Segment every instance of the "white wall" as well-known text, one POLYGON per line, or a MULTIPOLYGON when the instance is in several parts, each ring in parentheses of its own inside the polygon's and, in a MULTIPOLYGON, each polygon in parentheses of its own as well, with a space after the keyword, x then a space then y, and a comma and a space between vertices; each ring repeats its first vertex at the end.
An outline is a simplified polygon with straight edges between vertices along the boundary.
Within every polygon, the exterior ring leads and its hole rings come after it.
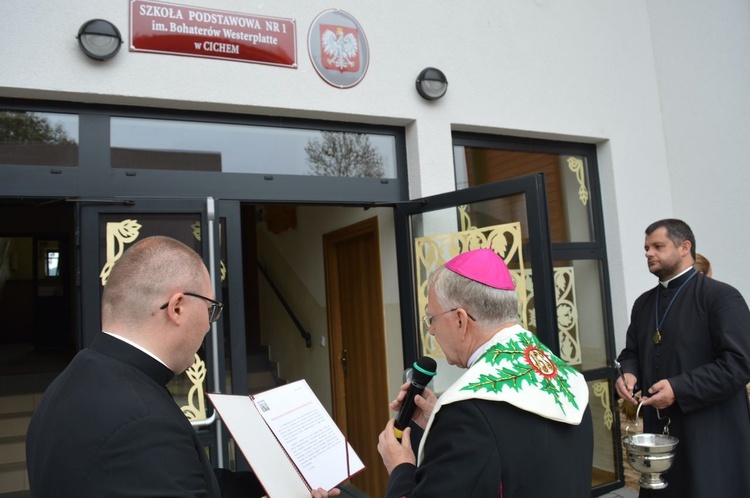
POLYGON ((709 2, 694 0, 663 0, 648 3, 663 118, 673 204, 673 215, 686 221, 696 234, 696 249, 711 260, 714 277, 738 288, 746 299, 750 298, 750 267, 741 263, 741 251, 750 245, 750 233, 745 228, 745 220, 750 213, 748 194, 750 190, 750 56, 750 3, 745 0, 720 0, 709 2))
POLYGON ((316 73, 307 55, 307 33, 312 20, 331 4, 317 0, 270 2, 184 0, 180 3, 251 14, 295 18, 299 69, 208 59, 129 52, 126 44, 115 59, 101 64, 84 57, 74 37, 82 23, 91 18, 109 19, 129 37, 128 2, 91 2, 87 0, 3 0, 0 35, 0 96, 38 98, 326 119, 405 126, 411 198, 454 190, 450 131, 457 130, 572 140, 598 144, 618 350, 623 343, 631 304, 654 280, 644 269, 642 231, 654 219, 675 215, 690 221, 699 236, 699 247, 715 263, 716 275, 748 291, 748 272, 732 255, 749 237, 728 220, 742 220, 748 177, 742 160, 748 157, 748 68, 749 44, 748 3, 744 0, 697 1, 541 0, 518 2, 507 0, 445 2, 385 0, 353 3, 344 7, 361 23, 372 51, 369 69, 361 84, 343 91, 328 85, 316 73), (445 98, 431 103, 419 98, 413 86, 417 73, 427 65, 443 69, 450 83, 445 98))
MULTIPOLYGON (((648 272, 643 251, 644 229, 653 221, 668 217, 680 218, 687 222, 695 233, 697 250, 711 260, 714 277, 735 286, 747 300, 750 296, 750 268, 740 263, 738 249, 750 245, 750 233, 744 229, 744 221, 750 211, 746 193, 750 188, 750 170, 747 166, 750 152, 750 63, 750 3, 744 0, 722 0, 708 3, 695 0, 661 0, 657 2, 646 2, 664 133, 651 137, 652 141, 662 142, 666 153, 668 181, 664 181, 662 175, 638 175, 618 181, 612 195, 630 198, 617 203, 620 211, 607 213, 609 242, 610 270, 615 281, 622 274, 628 290, 620 296, 621 288, 613 284, 613 302, 617 319, 619 303, 626 303, 628 312, 635 298, 655 284, 655 278, 648 272), (615 235, 609 228, 616 224, 621 227, 615 235)), ((628 318, 616 321, 617 350, 623 348, 628 318)), ((600 149, 600 159, 610 151, 600 149)), ((605 199, 605 211, 612 210, 605 199)))

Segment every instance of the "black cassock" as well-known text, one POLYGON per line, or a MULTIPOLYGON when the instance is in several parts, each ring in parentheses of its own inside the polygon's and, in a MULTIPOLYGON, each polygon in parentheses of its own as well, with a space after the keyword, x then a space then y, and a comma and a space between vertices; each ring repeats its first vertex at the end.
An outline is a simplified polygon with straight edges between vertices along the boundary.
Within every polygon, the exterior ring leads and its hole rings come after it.
POLYGON ((676 397, 674 405, 659 411, 662 419, 658 420, 656 408, 648 406, 642 408, 644 432, 661 434, 669 416, 669 434, 680 439, 673 466, 665 475, 669 487, 662 490, 641 490, 641 497, 709 498, 718 497, 750 497, 750 407, 745 386, 750 380, 750 310, 737 289, 691 270, 670 283, 666 290, 660 285, 640 296, 634 304, 625 347, 618 358, 624 372, 634 374, 645 396, 649 388, 659 380, 668 379, 676 397), (655 333, 660 323, 660 334, 655 333))

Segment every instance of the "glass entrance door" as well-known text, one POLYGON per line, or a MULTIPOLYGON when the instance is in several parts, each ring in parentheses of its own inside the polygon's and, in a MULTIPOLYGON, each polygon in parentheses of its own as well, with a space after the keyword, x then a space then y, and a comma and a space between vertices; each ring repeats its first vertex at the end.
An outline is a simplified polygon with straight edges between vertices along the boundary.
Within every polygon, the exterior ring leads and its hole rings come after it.
POLYGON ((212 277, 216 299, 224 304, 224 311, 218 322, 214 323, 192 366, 184 373, 175 377, 167 386, 183 412, 199 432, 215 465, 222 467, 227 459, 227 439, 205 396, 205 392, 247 393, 245 331, 243 308, 241 237, 239 203, 226 201, 216 202, 210 198, 205 200, 148 200, 126 203, 80 204, 78 212, 81 320, 78 337, 79 349, 88 346, 100 329, 100 298, 110 272, 124 251, 135 242, 148 236, 163 235, 180 240, 201 255, 212 277))
POLYGON ((586 352, 592 339, 582 331, 591 327, 577 318, 581 309, 587 318, 598 305, 600 315, 606 310, 601 298, 592 292, 592 282, 598 282, 601 274, 597 265, 576 261, 557 261, 551 250, 548 210, 544 174, 539 174, 475 187, 417 200, 396 206, 396 221, 404 360, 405 367, 424 354, 437 359, 439 374, 434 381, 435 392, 441 392, 452 384, 464 371, 446 364, 442 352, 422 322, 427 296, 427 277, 433 269, 460 253, 477 248, 491 248, 505 260, 514 277, 519 295, 519 323, 534 333, 569 365, 583 373, 589 385, 589 403, 594 421, 594 460, 592 494, 597 496, 622 483, 622 461, 620 456, 619 429, 613 415, 614 392, 609 371, 602 362, 592 363, 586 352))

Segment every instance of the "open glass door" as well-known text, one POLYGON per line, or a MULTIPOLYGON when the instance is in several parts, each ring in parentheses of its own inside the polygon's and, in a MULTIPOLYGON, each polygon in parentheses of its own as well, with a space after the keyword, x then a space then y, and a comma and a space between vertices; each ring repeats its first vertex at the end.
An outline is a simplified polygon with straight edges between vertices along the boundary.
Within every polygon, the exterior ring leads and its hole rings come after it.
POLYGON ((220 321, 214 323, 195 359, 195 363, 184 373, 175 377, 167 386, 175 400, 196 429, 207 447, 213 464, 222 468, 228 458, 227 437, 205 396, 205 392, 247 393, 245 333, 243 306, 241 239, 239 203, 226 201, 217 203, 209 197, 205 200, 144 200, 107 203, 81 203, 78 212, 78 228, 80 239, 79 261, 81 319, 78 338, 79 348, 87 347, 101 330, 100 311, 101 294, 112 267, 127 248, 140 239, 155 235, 169 236, 186 244, 202 256, 212 278, 216 299, 225 305, 220 321))
POLYGON ((592 496, 597 496, 622 483, 618 478, 622 474, 617 435, 620 429, 614 422, 609 401, 612 389, 610 372, 598 363, 587 369, 588 356, 579 354, 587 339, 571 328, 571 313, 597 306, 603 300, 592 294, 590 280, 598 281, 600 273, 595 265, 554 261, 551 245, 544 174, 537 174, 452 192, 397 205, 395 209, 404 359, 404 366, 409 366, 418 356, 429 355, 437 360, 439 374, 435 378, 434 390, 439 393, 451 385, 464 371, 446 363, 442 352, 421 322, 427 298, 427 278, 433 269, 460 253, 477 248, 491 248, 503 258, 514 276, 519 297, 519 323, 534 333, 554 352, 570 365, 583 373, 589 386, 589 399, 593 417, 595 446, 592 485, 592 496), (573 269, 578 272, 577 292, 573 290, 573 269), (584 301, 578 306, 576 300, 584 301))
POLYGON ((446 363, 442 352, 428 332, 421 319, 424 313, 427 297, 427 278, 432 270, 459 254, 476 248, 491 248, 503 258, 514 276, 519 294, 519 320, 524 327, 533 332, 555 352, 559 351, 555 313, 555 301, 544 180, 544 176, 540 174, 415 200, 396 206, 396 223, 402 322, 404 331, 403 336, 404 364, 409 365, 419 356, 428 355, 436 359, 440 373, 435 379, 435 391, 441 392, 455 381, 464 371, 446 363))

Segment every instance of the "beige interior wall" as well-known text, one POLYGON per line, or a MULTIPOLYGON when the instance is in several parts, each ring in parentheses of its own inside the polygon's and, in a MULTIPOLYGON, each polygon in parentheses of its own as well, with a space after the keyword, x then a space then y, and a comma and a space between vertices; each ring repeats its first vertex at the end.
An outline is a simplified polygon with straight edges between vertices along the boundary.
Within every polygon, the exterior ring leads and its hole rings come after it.
POLYGON ((305 328, 312 336, 312 347, 308 348, 296 327, 263 277, 260 278, 262 343, 268 345, 270 358, 279 364, 279 377, 291 381, 305 379, 330 413, 332 406, 328 340, 324 261, 322 238, 324 234, 375 216, 379 218, 384 311, 384 321, 386 329, 386 367, 388 374, 388 392, 394 397, 400 385, 403 368, 400 317, 392 210, 388 208, 365 210, 361 208, 308 206, 297 206, 297 227, 274 235, 262 223, 258 223, 258 258, 266 266, 271 277, 305 328))
POLYGON ((329 412, 332 405, 330 385, 330 372, 327 348, 321 347, 319 340, 319 331, 326 330, 326 309, 317 302, 306 285, 287 263, 270 239, 274 236, 265 230, 259 230, 258 243, 258 253, 260 261, 265 265, 272 280, 279 289, 298 319, 307 331, 313 335, 312 348, 307 348, 304 339, 264 277, 260 281, 260 302, 261 338, 262 343, 268 346, 270 359, 278 363, 278 374, 280 378, 290 381, 305 379, 329 412))
MULTIPOLYGON (((8 258, 13 260, 15 270, 10 271, 9 280, 32 280, 33 276, 33 239, 30 237, 19 237, 15 238, 5 239, 11 241, 10 247, 8 253, 8 258)), ((10 267, 10 260, 5 263, 10 267)))

